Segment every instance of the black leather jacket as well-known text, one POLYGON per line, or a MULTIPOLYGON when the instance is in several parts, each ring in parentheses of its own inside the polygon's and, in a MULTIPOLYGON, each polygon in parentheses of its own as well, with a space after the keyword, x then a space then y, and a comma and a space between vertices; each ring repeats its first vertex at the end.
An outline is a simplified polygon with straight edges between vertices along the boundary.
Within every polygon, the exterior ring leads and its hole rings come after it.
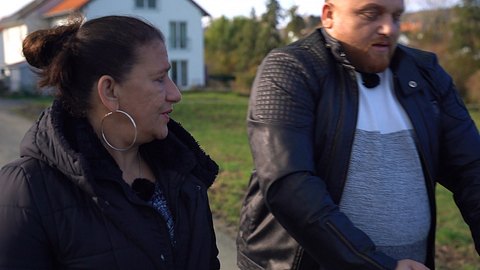
MULTIPOLYGON (((395 269, 397 261, 378 251, 369 237, 354 226, 351 222, 338 208, 345 182, 356 125, 358 106, 358 91, 354 70, 346 58, 339 43, 320 29, 308 37, 283 48, 274 50, 267 56, 259 70, 251 96, 248 117, 248 132, 255 166, 241 212, 240 228, 237 240, 238 252, 238 264, 241 269, 326 269, 330 270, 367 269, 395 269)), ((393 73, 396 96, 410 118, 417 138, 416 143, 423 167, 432 213, 427 266, 434 270, 435 207, 434 190, 437 181, 454 193, 456 202, 472 231, 477 251, 480 251, 480 136, 450 78, 438 64, 433 54, 398 45, 390 67, 393 73)))

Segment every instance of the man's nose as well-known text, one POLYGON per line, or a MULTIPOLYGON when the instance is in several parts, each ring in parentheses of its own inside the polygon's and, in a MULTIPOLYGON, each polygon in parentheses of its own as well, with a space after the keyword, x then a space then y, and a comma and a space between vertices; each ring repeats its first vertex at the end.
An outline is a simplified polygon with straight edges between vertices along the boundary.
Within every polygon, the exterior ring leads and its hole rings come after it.
POLYGON ((379 33, 383 35, 390 36, 397 34, 400 28, 400 24, 398 20, 392 16, 388 15, 385 15, 383 19, 382 18, 381 23, 379 27, 379 33))

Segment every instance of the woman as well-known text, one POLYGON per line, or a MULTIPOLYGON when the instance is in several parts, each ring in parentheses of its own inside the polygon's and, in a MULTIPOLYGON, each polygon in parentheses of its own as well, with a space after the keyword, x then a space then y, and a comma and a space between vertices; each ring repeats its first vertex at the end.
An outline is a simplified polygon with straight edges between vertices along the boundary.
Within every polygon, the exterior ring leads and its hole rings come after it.
POLYGON ((0 173, 0 269, 219 269, 219 262, 207 192, 218 172, 218 167, 200 148, 190 134, 168 117, 175 103, 180 102, 181 94, 167 74, 170 68, 164 37, 158 29, 138 19, 120 16, 109 16, 88 21, 82 25, 78 19, 67 25, 35 32, 27 36, 23 44, 23 52, 29 64, 38 69, 41 86, 58 89, 57 98, 27 133, 21 144, 21 158, 3 167, 0 173))

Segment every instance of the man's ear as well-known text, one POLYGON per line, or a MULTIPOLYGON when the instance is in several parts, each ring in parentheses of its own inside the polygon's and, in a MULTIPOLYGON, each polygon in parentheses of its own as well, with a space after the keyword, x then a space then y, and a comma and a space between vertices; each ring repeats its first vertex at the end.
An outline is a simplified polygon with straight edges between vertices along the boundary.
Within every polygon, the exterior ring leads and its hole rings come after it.
POLYGON ((108 110, 113 111, 117 110, 119 108, 118 99, 115 89, 115 81, 111 76, 107 75, 102 75, 97 82, 96 89, 99 97, 102 103, 108 110))
POLYGON ((333 5, 330 3, 326 2, 323 6, 322 10, 322 14, 321 18, 322 22, 322 27, 326 29, 331 29, 329 28, 333 27, 333 5))

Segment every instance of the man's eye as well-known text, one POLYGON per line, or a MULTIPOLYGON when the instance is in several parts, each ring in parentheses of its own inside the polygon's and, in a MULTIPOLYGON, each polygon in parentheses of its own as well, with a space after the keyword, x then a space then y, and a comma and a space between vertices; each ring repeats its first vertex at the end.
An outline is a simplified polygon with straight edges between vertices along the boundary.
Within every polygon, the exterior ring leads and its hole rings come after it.
POLYGON ((402 18, 402 14, 394 14, 393 17, 394 22, 398 23, 400 22, 402 18))
POLYGON ((368 20, 373 21, 377 19, 379 15, 379 13, 375 11, 364 11, 359 14, 364 17, 364 18, 368 20))

